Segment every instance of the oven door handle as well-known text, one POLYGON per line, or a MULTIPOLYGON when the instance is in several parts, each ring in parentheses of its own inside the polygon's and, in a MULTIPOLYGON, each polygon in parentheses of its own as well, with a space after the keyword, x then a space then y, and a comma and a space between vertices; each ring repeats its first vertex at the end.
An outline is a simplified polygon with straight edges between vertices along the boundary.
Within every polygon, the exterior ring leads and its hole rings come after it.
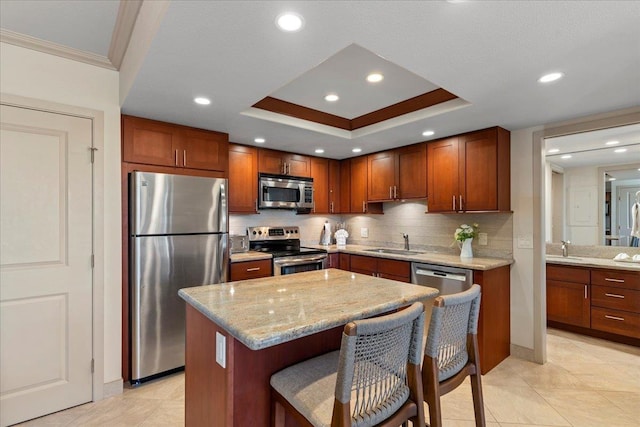
POLYGON ((296 265, 321 261, 326 259, 328 257, 325 255, 320 255, 315 257, 299 258, 293 258, 274 259, 274 263, 282 267, 286 267, 296 265))

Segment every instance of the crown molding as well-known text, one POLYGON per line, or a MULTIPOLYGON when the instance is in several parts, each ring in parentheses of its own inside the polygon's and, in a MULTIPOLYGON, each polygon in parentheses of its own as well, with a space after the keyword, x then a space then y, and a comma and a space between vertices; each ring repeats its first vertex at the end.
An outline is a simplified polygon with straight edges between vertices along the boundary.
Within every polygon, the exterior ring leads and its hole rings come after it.
POLYGON ((37 51, 73 60, 108 69, 113 70, 117 69, 107 57, 100 55, 72 48, 55 43, 5 29, 0 29, 0 42, 2 42, 37 51))
POLYGON ((129 0, 120 2, 118 13, 108 52, 108 58, 118 71, 121 66, 124 57, 132 35, 133 31, 143 0, 129 0))

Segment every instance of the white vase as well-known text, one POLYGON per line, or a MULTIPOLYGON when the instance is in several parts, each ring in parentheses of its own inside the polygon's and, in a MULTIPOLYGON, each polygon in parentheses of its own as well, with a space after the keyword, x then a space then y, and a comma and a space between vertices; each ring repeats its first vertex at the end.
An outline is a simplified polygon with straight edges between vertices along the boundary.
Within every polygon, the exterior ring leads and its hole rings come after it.
POLYGON ((462 240, 460 257, 463 258, 473 258, 472 244, 473 238, 470 238, 463 241, 462 240))

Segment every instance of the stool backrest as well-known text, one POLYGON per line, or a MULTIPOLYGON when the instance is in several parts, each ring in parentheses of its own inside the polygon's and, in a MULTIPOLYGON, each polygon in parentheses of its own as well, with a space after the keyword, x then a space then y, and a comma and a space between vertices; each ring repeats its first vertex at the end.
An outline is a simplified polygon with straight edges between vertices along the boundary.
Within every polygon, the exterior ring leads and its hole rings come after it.
POLYGON ((481 294, 479 285, 474 285, 469 289, 460 293, 450 295, 438 296, 434 302, 425 349, 425 355, 438 360, 438 380, 442 381, 453 376, 461 370, 467 362, 469 357, 467 349, 467 334, 476 335, 477 331, 481 294))
POLYGON ((420 365, 422 340, 424 327, 424 306, 420 303, 415 303, 408 308, 393 314, 374 318, 355 321, 346 325, 342 340, 335 394, 336 400, 351 407, 351 424, 357 426, 369 426, 376 425, 395 413, 408 399, 410 394, 407 378, 407 364, 420 365))

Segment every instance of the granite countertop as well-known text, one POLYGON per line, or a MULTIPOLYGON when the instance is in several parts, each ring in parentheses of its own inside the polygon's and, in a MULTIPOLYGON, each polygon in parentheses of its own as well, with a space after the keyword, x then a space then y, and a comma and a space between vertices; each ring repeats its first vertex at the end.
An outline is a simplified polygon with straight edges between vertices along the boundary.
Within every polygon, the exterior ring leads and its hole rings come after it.
POLYGON ((413 285, 335 269, 328 269, 281 276, 277 276, 181 289, 178 294, 188 303, 227 331, 250 349, 258 350, 343 325, 353 320, 375 316, 418 301, 436 297, 438 292, 435 288, 413 285))
POLYGON ((491 258, 475 257, 467 260, 463 260, 457 255, 445 254, 441 253, 416 250, 416 252, 424 252, 419 254, 397 254, 381 253, 366 251, 377 247, 357 245, 348 245, 339 248, 335 245, 324 246, 322 245, 305 245, 310 247, 326 249, 330 253, 338 252, 359 255, 400 260, 412 262, 419 262, 442 265, 465 268, 475 270, 489 270, 508 265, 513 263, 512 259, 491 258))
POLYGON ((268 253, 255 251, 247 251, 249 252, 232 253, 229 258, 231 263, 240 262, 252 261, 268 259, 272 259, 272 255, 268 253))
POLYGON ((546 263, 585 267, 591 267, 612 269, 632 271, 640 271, 640 262, 626 262, 614 261, 613 259, 569 256, 567 257, 563 257, 559 255, 552 255, 546 254, 546 263))

